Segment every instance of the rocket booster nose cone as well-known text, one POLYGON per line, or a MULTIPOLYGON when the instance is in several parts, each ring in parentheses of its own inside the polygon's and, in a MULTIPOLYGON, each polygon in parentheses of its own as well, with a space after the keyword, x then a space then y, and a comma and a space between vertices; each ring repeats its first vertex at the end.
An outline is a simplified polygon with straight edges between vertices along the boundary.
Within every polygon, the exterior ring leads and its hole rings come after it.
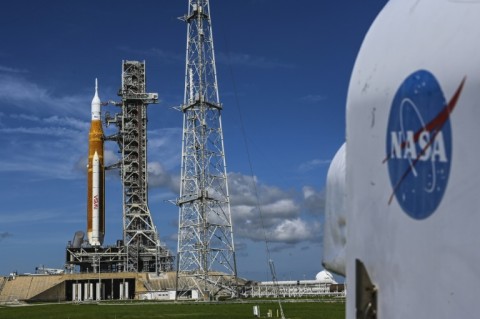
POLYGON ((99 157, 97 151, 95 151, 93 158, 93 162, 98 162, 99 161, 99 157))
POLYGON ((92 100, 91 104, 92 120, 100 120, 100 111, 101 101, 98 95, 98 81, 99 80, 95 79, 95 94, 92 100))

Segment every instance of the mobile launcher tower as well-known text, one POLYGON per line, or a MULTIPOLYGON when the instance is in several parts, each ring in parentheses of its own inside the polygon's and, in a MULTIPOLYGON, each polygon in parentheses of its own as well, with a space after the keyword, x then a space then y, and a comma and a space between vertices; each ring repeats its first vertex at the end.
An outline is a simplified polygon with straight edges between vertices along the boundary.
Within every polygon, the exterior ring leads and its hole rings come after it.
POLYGON ((101 126, 100 113, 100 101, 97 90, 92 101, 92 121, 89 139, 87 223, 87 240, 83 241, 84 233, 80 231, 76 233, 73 241, 67 246, 66 257, 67 266, 72 270, 78 265, 81 272, 118 272, 122 271, 133 272, 157 272, 173 270, 174 257, 160 241, 157 230, 153 222, 148 205, 147 138, 147 104, 158 103, 158 93, 146 93, 145 62, 124 60, 122 64, 122 85, 118 95, 122 98, 121 102, 109 102, 121 108, 121 112, 111 116, 107 113, 105 117, 105 125, 115 124, 118 128, 118 133, 105 137, 101 126), (119 169, 123 186, 123 240, 117 240, 116 245, 102 246, 105 231, 104 196, 104 171, 108 169, 119 169), (118 145, 121 155, 121 161, 106 168, 103 164, 103 141, 115 141, 118 145))

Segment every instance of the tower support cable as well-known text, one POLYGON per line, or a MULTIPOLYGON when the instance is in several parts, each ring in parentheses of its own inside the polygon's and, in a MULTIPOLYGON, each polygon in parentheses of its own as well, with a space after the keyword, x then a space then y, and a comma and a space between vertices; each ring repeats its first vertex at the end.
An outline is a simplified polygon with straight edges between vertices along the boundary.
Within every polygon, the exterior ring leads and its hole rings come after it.
MULTIPOLYGON (((262 228, 263 232, 266 254, 267 262, 274 287, 276 296, 280 311, 281 318, 285 319, 285 317, 281 301, 278 294, 278 282, 274 262, 271 256, 269 245, 263 214, 261 209, 260 200, 258 189, 254 173, 254 171, 250 153, 250 149, 248 145, 247 136, 243 119, 243 115, 241 111, 240 104, 237 92, 237 88, 234 74, 232 66, 230 62, 230 56, 228 46, 226 50, 228 61, 229 69, 234 91, 234 97, 242 134, 244 144, 248 160, 250 172, 252 183, 252 187, 254 191, 256 202, 256 207, 259 214, 262 228)), ((226 40, 225 43, 229 43, 226 40)))

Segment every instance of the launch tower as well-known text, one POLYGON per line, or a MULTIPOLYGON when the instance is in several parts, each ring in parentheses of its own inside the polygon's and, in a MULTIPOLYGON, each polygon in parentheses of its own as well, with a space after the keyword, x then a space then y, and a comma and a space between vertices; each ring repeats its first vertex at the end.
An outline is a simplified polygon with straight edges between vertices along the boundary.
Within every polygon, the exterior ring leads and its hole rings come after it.
POLYGON ((67 245, 66 256, 67 269, 73 271, 76 265, 80 267, 80 272, 163 272, 173 270, 174 257, 160 240, 148 207, 147 136, 147 104, 158 103, 158 93, 146 93, 145 62, 133 61, 122 61, 122 84, 118 94, 122 98, 121 102, 113 102, 101 103, 96 89, 92 105, 92 125, 89 141, 88 198, 87 230, 88 242, 83 242, 84 232, 78 231, 75 235, 74 240, 67 245), (123 240, 118 240, 115 246, 103 245, 104 229, 104 170, 119 168, 123 187, 123 240), (103 141, 116 141, 120 150, 121 159, 118 163, 105 167, 103 165, 103 141), (106 112, 105 117, 105 125, 115 124, 118 128, 118 132, 110 136, 104 136, 100 120, 100 106, 110 104, 121 107, 121 111, 113 116, 106 112))
POLYGON ((111 167, 120 167, 123 187, 123 239, 126 252, 126 271, 143 272, 171 270, 173 258, 165 247, 161 246, 157 230, 153 223, 148 205, 147 160, 147 104, 158 103, 158 93, 146 93, 145 62, 124 60, 122 64, 122 85, 118 94, 122 99, 121 105, 122 111, 114 116, 105 118, 107 125, 113 123, 119 128, 118 133, 105 139, 117 141, 122 156, 121 161, 111 167))
POLYGON ((177 290, 180 295, 196 289, 202 299, 207 300, 215 296, 222 290, 234 294, 236 293, 237 274, 229 198, 221 118, 222 105, 219 100, 209 3, 209 0, 189 0, 188 14, 181 18, 187 25, 187 42, 184 101, 181 110, 183 114, 183 128, 181 182, 180 197, 176 200, 179 207, 178 251, 177 258, 177 290))

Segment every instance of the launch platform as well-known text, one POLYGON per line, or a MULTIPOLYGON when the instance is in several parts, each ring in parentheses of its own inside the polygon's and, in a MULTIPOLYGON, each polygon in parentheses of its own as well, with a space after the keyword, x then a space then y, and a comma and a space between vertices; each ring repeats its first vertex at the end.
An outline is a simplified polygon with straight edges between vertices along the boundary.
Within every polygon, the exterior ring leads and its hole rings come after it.
MULTIPOLYGON (((176 272, 171 271, 160 274, 139 272, 83 273, 48 275, 11 275, 7 277, 0 277, 0 303, 49 301, 47 302, 61 302, 66 301, 83 302, 107 300, 174 300, 176 296, 175 288, 176 284, 176 272)), ((191 291, 187 294, 183 294, 182 300, 198 299, 198 293, 191 291)), ((222 279, 223 285, 227 286, 233 284, 233 278, 225 275, 222 279)), ((230 296, 226 290, 219 293, 215 298, 230 296)))

